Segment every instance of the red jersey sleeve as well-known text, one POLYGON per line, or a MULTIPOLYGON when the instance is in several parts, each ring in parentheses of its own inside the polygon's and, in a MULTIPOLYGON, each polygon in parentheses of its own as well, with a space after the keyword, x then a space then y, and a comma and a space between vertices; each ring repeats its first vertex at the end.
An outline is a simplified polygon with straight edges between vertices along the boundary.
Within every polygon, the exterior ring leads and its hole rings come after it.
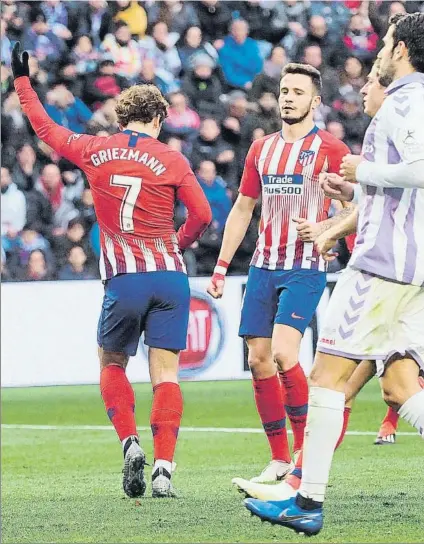
POLYGON ((186 167, 186 172, 177 188, 176 197, 184 204, 187 209, 188 214, 185 222, 180 228, 177 234, 178 244, 181 250, 188 247, 202 235, 212 220, 212 212, 208 201, 203 191, 194 174, 190 169, 186 167))
POLYGON ((255 199, 259 198, 261 191, 261 181, 257 166, 257 141, 254 141, 251 146, 246 157, 244 168, 239 190, 242 195, 255 199))
POLYGON ((330 151, 328 153, 328 159, 329 163, 328 172, 333 173, 339 174, 341 163, 344 156, 351 153, 349 147, 341 141, 337 141, 335 144, 330 147, 330 151))
POLYGON ((27 115, 32 127, 39 138, 46 143, 59 154, 75 164, 82 169, 87 165, 84 159, 87 149, 97 137, 81 134, 77 134, 55 123, 48 115, 31 85, 29 77, 20 77, 15 80, 15 88, 18 95, 23 112, 27 115))

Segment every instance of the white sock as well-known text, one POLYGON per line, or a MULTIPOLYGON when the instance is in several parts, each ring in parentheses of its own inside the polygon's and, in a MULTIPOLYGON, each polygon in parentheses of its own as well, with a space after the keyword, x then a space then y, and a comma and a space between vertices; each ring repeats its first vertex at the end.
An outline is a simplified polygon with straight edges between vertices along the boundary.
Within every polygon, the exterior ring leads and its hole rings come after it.
POLYGON ((125 445, 128 439, 132 437, 138 438, 136 439, 139 440, 137 435, 131 435, 122 440, 122 446, 124 450, 125 446, 125 445))
POLYGON ((309 401, 308 412, 303 449, 303 457, 302 478, 299 493, 306 498, 310 498, 316 501, 323 502, 328 481, 334 450, 341 433, 343 422, 343 414, 345 403, 345 393, 319 387, 311 387, 309 393, 309 401))
POLYGON ((401 417, 417 429, 422 438, 424 438, 424 389, 411 396, 401 407, 398 412, 401 417))
POLYGON ((172 474, 172 462, 165 460, 164 460, 159 459, 155 461, 152 471, 152 474, 154 474, 157 469, 157 468, 161 467, 168 471, 169 474, 172 474))

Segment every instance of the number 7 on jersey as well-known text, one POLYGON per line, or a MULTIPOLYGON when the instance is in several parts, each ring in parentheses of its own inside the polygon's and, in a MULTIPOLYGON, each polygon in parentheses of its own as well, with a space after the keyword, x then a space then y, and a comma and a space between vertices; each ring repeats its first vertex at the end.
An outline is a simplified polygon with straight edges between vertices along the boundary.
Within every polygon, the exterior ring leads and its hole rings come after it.
POLYGON ((142 178, 122 175, 112 175, 109 183, 113 186, 124 187, 126 190, 120 208, 120 227, 123 232, 134 232, 134 225, 133 216, 134 208, 142 186, 142 178))

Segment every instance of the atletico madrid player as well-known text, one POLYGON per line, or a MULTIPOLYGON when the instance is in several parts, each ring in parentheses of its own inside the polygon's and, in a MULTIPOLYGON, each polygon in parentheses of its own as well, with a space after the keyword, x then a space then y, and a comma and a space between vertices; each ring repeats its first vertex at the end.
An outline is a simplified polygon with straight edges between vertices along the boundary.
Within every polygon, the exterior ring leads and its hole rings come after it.
POLYGON ((132 86, 118 97, 116 108, 120 132, 107 138, 74 133, 54 123, 46 113, 30 84, 27 51, 20 59, 18 42, 12 51, 12 66, 16 88, 22 107, 38 137, 85 172, 93 193, 94 205, 100 229, 101 245, 100 270, 106 288, 98 328, 98 340, 101 371, 100 386, 105 408, 123 445, 124 463, 123 489, 129 497, 143 496, 146 486, 144 475, 145 455, 139 443, 134 413, 135 397, 125 372, 129 356, 135 356, 141 332, 145 333, 145 342, 149 347, 150 374, 154 393, 151 415, 155 462, 152 473, 153 497, 174 496, 171 480, 172 463, 183 407, 183 401, 177 377, 179 351, 185 349, 189 314, 190 292, 181 250, 190 246, 202 233, 211 221, 211 210, 202 190, 184 157, 157 139, 169 105, 154 85, 132 86), (176 198, 184 203, 188 211, 187 219, 176 235, 173 224, 174 205, 176 198))
MULTIPOLYGON (((287 64, 282 73, 279 103, 282 120, 282 130, 254 141, 247 155, 238 198, 227 221, 220 256, 207 292, 216 298, 222 296, 227 269, 248 228, 256 202, 262 193, 262 211, 257 244, 251 263, 243 306, 239 334, 247 340, 256 404, 271 450, 271 462, 258 477, 251 479, 257 482, 280 481, 292 468, 286 429, 286 412, 290 420, 294 436, 294 453, 301 451, 308 406, 308 390, 306 378, 298 360, 299 348, 302 336, 312 318, 326 284, 326 263, 316 250, 308 234, 311 223, 320 223, 319 228, 326 228, 339 219, 327 219, 331 200, 324 197, 317 179, 321 172, 339 172, 341 160, 350 151, 346 145, 315 125, 313 118, 314 112, 321 102, 321 77, 319 72, 311 66, 302 64, 287 64)), ((346 207, 337 218, 352 213, 351 209, 346 207)))

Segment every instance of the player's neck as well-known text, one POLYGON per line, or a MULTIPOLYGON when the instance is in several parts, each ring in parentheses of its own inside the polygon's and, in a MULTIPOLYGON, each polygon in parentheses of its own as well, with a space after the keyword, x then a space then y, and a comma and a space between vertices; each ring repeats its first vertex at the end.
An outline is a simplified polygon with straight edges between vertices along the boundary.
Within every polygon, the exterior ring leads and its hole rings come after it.
POLYGON ((398 67, 398 69, 396 72, 396 80, 409 75, 415 72, 416 71, 409 63, 405 63, 404 65, 398 67))
POLYGON ((147 124, 145 124, 138 122, 131 122, 122 130, 128 130, 140 133, 145 134, 152 137, 153 138, 157 138, 157 129, 154 128, 151 123, 147 124))
POLYGON ((282 135, 284 139, 287 143, 292 143, 298 140, 303 138, 312 131, 315 125, 313 119, 304 120, 303 122, 290 125, 284 122, 283 121, 282 128, 282 135))

